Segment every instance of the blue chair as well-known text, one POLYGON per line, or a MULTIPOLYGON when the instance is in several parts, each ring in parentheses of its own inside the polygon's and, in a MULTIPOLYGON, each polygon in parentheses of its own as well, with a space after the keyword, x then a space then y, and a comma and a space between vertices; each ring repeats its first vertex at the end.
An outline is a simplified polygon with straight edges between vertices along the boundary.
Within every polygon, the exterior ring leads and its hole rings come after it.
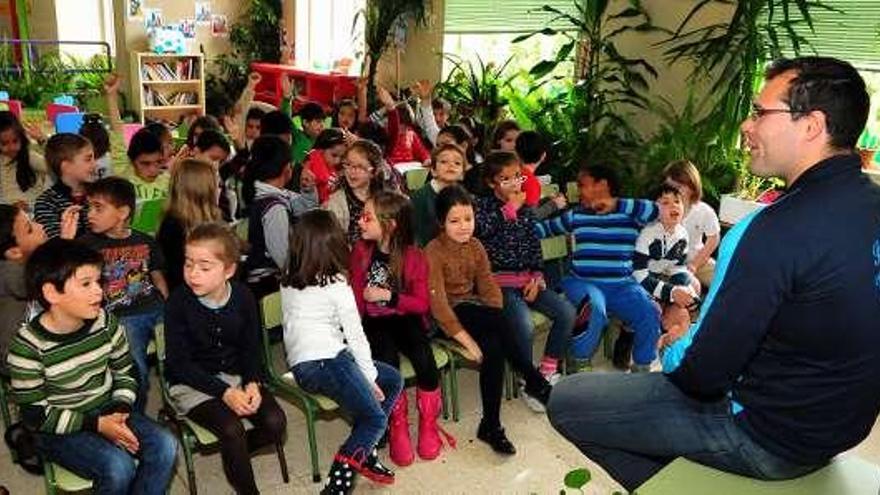
POLYGON ((54 121, 56 133, 78 133, 83 121, 84 113, 80 112, 66 112, 57 114, 54 121))

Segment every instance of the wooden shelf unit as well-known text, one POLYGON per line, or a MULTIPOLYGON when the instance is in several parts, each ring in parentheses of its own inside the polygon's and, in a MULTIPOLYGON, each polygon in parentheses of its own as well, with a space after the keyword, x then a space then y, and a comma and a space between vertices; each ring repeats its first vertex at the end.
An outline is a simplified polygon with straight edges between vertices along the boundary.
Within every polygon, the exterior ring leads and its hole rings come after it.
POLYGON ((135 100, 143 123, 149 120, 160 120, 178 123, 183 118, 191 114, 204 115, 205 110, 204 60, 202 54, 159 54, 147 52, 137 53, 137 63, 132 66, 132 80, 137 81, 136 89, 137 96, 135 100), (187 94, 187 101, 177 104, 169 101, 166 105, 156 98, 166 98, 181 93, 187 94))

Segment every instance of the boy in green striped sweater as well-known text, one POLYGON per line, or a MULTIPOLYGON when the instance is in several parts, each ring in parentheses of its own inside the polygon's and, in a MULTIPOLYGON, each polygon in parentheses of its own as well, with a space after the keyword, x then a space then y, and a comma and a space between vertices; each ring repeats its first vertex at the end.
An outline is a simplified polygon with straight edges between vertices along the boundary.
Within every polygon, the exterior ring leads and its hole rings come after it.
POLYGON ((102 307, 101 273, 102 255, 76 241, 52 239, 35 250, 28 261, 25 270, 28 295, 47 309, 20 329, 10 345, 8 360, 13 399, 20 407, 23 422, 35 435, 37 446, 44 459, 57 463, 94 482, 96 493, 130 493, 163 494, 172 476, 177 446, 175 438, 153 421, 132 409, 137 387, 124 330, 102 307))

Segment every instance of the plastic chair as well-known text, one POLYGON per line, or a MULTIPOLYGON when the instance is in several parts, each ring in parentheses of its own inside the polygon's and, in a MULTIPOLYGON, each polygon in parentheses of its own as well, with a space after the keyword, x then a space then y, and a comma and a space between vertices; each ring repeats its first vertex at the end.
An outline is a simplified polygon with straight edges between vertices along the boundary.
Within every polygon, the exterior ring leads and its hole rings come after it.
MULTIPOLYGON (((315 424, 318 414, 336 413, 339 409, 338 403, 327 397, 319 394, 312 394, 301 389, 296 383, 293 373, 289 371, 279 372, 273 364, 270 337, 270 330, 282 327, 281 292, 275 292, 264 297, 260 302, 261 321, 263 329, 261 335, 264 365, 270 388, 277 395, 296 404, 305 413, 313 482, 317 483, 321 480, 319 456, 317 450, 315 424)), ((443 370, 451 366, 451 357, 442 347, 431 345, 436 364, 441 373, 441 390, 444 419, 448 418, 447 399, 447 376, 443 370)), ((405 356, 401 356, 400 371, 405 381, 411 381, 415 375, 411 363, 405 356)), ((457 396, 453 393, 452 403, 457 405, 457 396)))
POLYGON ((880 490, 880 468, 853 455, 844 454, 831 461, 827 466, 805 476, 789 480, 779 481, 761 481, 713 469, 683 458, 678 458, 647 481, 635 491, 640 495, 700 495, 709 493, 747 495, 818 495, 835 494, 858 495, 876 495, 880 490))
POLYGON ((566 197, 569 203, 575 203, 579 202, 580 194, 578 184, 576 181, 571 181, 566 184, 566 197))
POLYGON ((153 235, 158 231, 162 218, 165 199, 153 199, 149 200, 139 201, 136 206, 136 210, 131 222, 132 228, 141 232, 153 235))
POLYGON ((47 105, 45 112, 46 114, 46 120, 53 123, 55 122, 55 118, 58 114, 63 113, 74 113, 79 112, 79 108, 75 106, 71 105, 61 104, 55 103, 51 103, 47 105))
MULTIPOLYGON (((166 348, 165 344, 164 325, 160 324, 155 328, 155 344, 157 360, 159 371, 158 375, 163 399, 163 408, 160 414, 174 423, 178 429, 185 461, 189 491, 190 495, 197 495, 197 488, 193 458, 193 452, 197 450, 216 446, 219 440, 213 433, 175 410, 171 398, 168 385, 164 377, 165 371, 166 348)), ((282 440, 280 438, 275 447, 284 483, 289 483, 289 473, 282 440)), ((251 426, 245 420, 245 427, 251 426)))
POLYGON ((426 183, 429 171, 425 168, 418 169, 413 169, 409 170, 405 173, 405 177, 407 185, 407 189, 412 193, 423 187, 426 183))
POLYGON ((550 183, 552 184, 542 184, 541 189, 541 198, 552 197, 556 196, 560 191, 559 185, 550 183))

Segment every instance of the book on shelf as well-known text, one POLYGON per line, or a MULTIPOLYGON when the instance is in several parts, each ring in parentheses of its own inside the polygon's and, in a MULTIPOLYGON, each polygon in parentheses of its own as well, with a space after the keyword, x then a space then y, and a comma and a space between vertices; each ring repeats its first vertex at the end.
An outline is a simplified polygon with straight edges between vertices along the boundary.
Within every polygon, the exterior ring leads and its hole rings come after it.
POLYGON ((172 65, 166 62, 147 62, 142 64, 142 76, 144 81, 186 81, 198 79, 197 66, 194 58, 185 58, 176 62, 172 65))
POLYGON ((190 91, 185 91, 173 92, 165 94, 152 88, 145 88, 144 93, 144 102, 146 106, 156 107, 161 106, 170 106, 193 105, 198 104, 198 98, 197 93, 190 91))

